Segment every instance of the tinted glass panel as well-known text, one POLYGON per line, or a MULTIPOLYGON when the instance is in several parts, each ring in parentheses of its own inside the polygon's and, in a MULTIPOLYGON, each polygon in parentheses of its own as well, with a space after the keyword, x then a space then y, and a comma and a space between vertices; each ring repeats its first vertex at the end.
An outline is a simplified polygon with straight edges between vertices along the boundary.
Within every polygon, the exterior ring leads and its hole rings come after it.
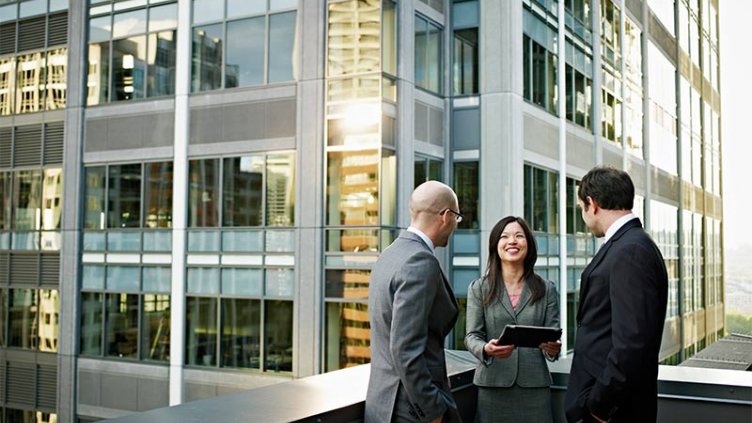
POLYGON ((53 230, 60 229, 62 205, 62 188, 63 184, 62 169, 46 169, 44 172, 42 195, 42 230, 53 230))
POLYGON ((192 57, 192 90, 196 91, 211 90, 221 88, 222 84, 223 40, 223 24, 193 28, 192 57))
POLYGON ((106 103, 109 97, 109 88, 110 48, 109 41, 97 44, 90 44, 88 57, 89 65, 87 83, 87 105, 94 105, 106 103))
POLYGON ((292 352, 293 302, 289 301, 265 301, 265 308, 264 331, 265 343, 264 356, 265 370, 276 372, 292 372, 292 352))
POLYGON ((170 295, 153 295, 147 294, 143 296, 142 307, 141 348, 142 350, 141 355, 142 359, 165 361, 169 360, 170 322, 170 295))
POLYGON ((266 213, 267 217, 266 224, 269 226, 290 226, 294 224, 295 171, 295 155, 271 155, 267 156, 266 207, 266 213))
POLYGON ((131 35, 140 34, 146 32, 146 9, 139 10, 123 13, 115 14, 113 18, 113 23, 112 34, 113 38, 125 37, 131 35))
POLYGON ((224 16, 224 1, 208 0, 193 0, 193 23, 202 23, 222 19, 224 16))
POLYGON ((157 7, 153 7, 149 9, 149 26, 148 31, 151 32, 175 28, 177 27, 177 21, 178 5, 176 3, 166 5, 157 7))
POLYGON ((139 36, 121 40, 113 41, 112 46, 112 100, 114 101, 135 99, 144 97, 144 93, 146 64, 146 36, 139 36))
POLYGON ((41 206, 41 177, 42 175, 40 170, 16 171, 14 181, 14 229, 36 230, 40 228, 40 222, 38 216, 41 206))
POLYGON ((325 356, 325 371, 330 371, 370 362, 370 329, 367 304, 359 303, 326 303, 326 328, 324 352, 325 356))
POLYGON ((172 221, 172 200, 173 168, 172 162, 161 162, 157 163, 146 163, 144 171, 146 180, 144 186, 144 208, 145 218, 144 227, 149 228, 170 228, 172 221))
POLYGON ((227 23, 227 62, 225 70, 225 86, 229 88, 233 87, 260 84, 264 82, 264 60, 265 18, 260 17, 227 23))
POLYGON ((247 15, 264 13, 266 10, 266 0, 227 0, 227 17, 229 18, 247 15))
POLYGON ((124 358, 137 358, 138 347, 138 304, 139 296, 135 294, 118 293, 118 294, 105 294, 106 308, 106 355, 124 358))
POLYGON ((59 326, 59 295, 58 290, 43 289, 39 291, 39 325, 38 332, 39 350, 47 352, 58 352, 59 326))
POLYGON ((189 166, 189 200, 188 221, 189 227, 212 227, 218 225, 219 207, 219 159, 208 159, 206 160, 191 160, 189 166))
POLYGON ((187 297, 186 312, 186 364, 190 365, 211 366, 216 365, 217 339, 217 298, 187 297))
POLYGON ((147 94, 149 97, 170 95, 174 94, 175 80, 176 36, 176 31, 167 31, 148 35, 148 51, 147 66, 148 64, 147 94))
POLYGON ((222 337, 221 341, 222 357, 222 366, 227 367, 260 368, 260 327, 261 311, 260 300, 236 299, 222 299, 222 337))
POLYGON ((223 226, 258 226, 262 224, 262 207, 264 164, 264 158, 260 156, 247 156, 225 159, 224 163, 223 194, 224 201, 223 214, 223 226))
POLYGON ((10 229, 11 203, 11 191, 12 173, 0 173, 0 230, 6 230, 10 229))
POLYGON ((296 12, 270 15, 269 46, 269 82, 289 81, 294 79, 294 71, 297 64, 296 62, 297 52, 295 48, 296 32, 296 12))
POLYGON ((109 167, 108 200, 108 227, 113 228, 140 227, 141 203, 141 164, 130 164, 128 165, 115 165, 109 167))
POLYGON ((9 322, 8 345, 12 347, 16 347, 28 349, 35 349, 37 346, 37 316, 38 304, 37 291, 33 289, 11 289, 9 292, 9 302, 8 306, 9 314, 9 322))

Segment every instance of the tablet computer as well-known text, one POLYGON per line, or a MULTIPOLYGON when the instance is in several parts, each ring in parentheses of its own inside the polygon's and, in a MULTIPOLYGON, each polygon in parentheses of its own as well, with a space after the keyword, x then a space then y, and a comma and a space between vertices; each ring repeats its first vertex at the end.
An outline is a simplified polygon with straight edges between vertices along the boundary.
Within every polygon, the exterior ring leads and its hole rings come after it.
POLYGON ((542 343, 556 341, 560 339, 562 332, 561 328, 542 327, 536 326, 510 325, 506 325, 498 339, 497 345, 514 345, 518 347, 526 347, 537 348, 542 343))

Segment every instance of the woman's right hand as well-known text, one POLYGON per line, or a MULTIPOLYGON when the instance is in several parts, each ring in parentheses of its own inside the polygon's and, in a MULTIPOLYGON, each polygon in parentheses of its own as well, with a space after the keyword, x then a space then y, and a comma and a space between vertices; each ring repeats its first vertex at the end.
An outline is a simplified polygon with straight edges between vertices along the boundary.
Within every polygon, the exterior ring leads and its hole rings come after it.
POLYGON ((510 357, 515 347, 514 345, 496 345, 497 339, 492 339, 484 345, 484 351, 487 356, 491 357, 504 359, 510 357))

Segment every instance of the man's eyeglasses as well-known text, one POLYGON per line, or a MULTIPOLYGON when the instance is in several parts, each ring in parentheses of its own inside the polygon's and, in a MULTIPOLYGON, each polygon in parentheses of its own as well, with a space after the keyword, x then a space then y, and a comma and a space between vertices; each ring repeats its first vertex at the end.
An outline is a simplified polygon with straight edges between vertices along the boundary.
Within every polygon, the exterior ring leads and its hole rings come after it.
POLYGON ((440 212, 440 214, 445 214, 447 211, 450 212, 455 215, 456 221, 458 223, 462 222, 462 221, 464 217, 461 213, 455 211, 450 208, 447 208, 440 212))

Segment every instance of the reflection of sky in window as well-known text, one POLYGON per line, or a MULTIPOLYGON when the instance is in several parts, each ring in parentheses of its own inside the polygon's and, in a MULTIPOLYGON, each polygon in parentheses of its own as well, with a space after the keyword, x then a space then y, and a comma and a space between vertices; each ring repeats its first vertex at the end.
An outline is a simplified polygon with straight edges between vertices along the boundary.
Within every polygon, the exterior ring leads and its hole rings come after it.
POLYGON ((46 0, 33 0, 20 3, 20 14, 19 14, 21 18, 46 13, 47 5, 46 0))
POLYGON ((295 45, 297 39, 296 34, 296 12, 270 15, 270 33, 269 37, 270 41, 269 52, 269 82, 286 81, 293 80, 296 63, 295 59, 297 55, 295 45))
POLYGON ((112 29, 113 37, 117 38, 129 35, 145 33, 146 31, 146 9, 134 11, 114 15, 114 21, 112 29))
POLYGON ((160 30, 176 28, 177 26, 177 4, 172 4, 158 7, 154 7, 149 10, 149 32, 159 31, 160 30))
POLYGON ((227 81, 227 87, 250 85, 263 83, 264 77, 264 58, 265 20, 262 16, 257 18, 227 23, 227 63, 226 67, 227 81))
POLYGON ((15 3, 10 5, 0 7, 0 22, 3 22, 16 19, 17 17, 17 8, 15 3))

